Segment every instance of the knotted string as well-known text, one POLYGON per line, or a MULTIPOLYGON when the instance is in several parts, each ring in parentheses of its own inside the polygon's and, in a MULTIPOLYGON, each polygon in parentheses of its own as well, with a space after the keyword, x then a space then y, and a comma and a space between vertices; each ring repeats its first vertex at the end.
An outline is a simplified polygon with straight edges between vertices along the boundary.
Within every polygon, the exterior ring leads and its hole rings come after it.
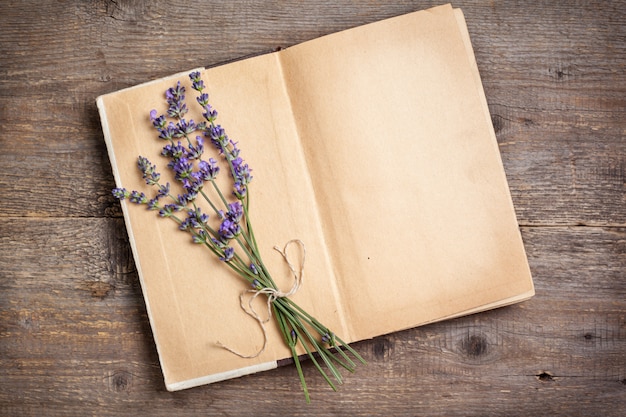
POLYGON ((304 243, 298 239, 293 239, 286 243, 283 250, 276 246, 273 249, 280 253, 283 257, 289 268, 294 278, 294 283, 291 289, 287 292, 283 292, 278 289, 267 287, 259 289, 252 289, 244 291, 240 294, 240 305, 243 311, 257 321, 262 329, 264 342, 260 350, 253 354, 247 355, 241 353, 225 345, 218 341, 217 345, 242 358, 254 358, 260 355, 265 351, 268 341, 265 324, 271 320, 272 316, 272 303, 279 298, 289 297, 295 294, 299 289, 303 281, 304 265, 306 253, 306 249, 304 243), (298 273, 289 259, 287 252, 287 248, 296 242, 302 248, 302 259, 298 273), (263 319, 256 311, 253 305, 254 300, 261 294, 267 295, 267 318, 263 319), (247 306, 244 300, 245 296, 250 293, 254 294, 248 299, 247 306))

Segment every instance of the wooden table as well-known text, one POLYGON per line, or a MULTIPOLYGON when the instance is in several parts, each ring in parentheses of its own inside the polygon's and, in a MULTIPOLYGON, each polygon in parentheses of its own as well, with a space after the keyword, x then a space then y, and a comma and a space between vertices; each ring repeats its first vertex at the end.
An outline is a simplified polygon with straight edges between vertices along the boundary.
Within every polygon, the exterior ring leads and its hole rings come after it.
POLYGON ((347 28, 428 7, 437 2, 386 1, 156 1, 101 0, 86 2, 61 0, 0 2, 0 313, 0 416, 60 416, 325 415, 370 416, 440 415, 445 416, 626 415, 626 2, 457 1, 465 13, 537 290, 535 298, 522 304, 389 335, 354 345, 370 363, 349 377, 338 393, 333 393, 306 363, 314 403, 305 405, 293 367, 289 367, 176 393, 166 392, 118 202, 110 195, 113 179, 94 100, 99 95, 201 65, 213 64, 290 45, 347 28))

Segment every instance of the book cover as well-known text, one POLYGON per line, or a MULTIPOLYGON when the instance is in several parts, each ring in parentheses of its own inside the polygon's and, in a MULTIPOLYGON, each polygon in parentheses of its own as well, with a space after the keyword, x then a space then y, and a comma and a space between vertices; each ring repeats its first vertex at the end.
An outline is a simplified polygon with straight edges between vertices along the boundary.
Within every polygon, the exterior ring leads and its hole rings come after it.
MULTIPOLYGON (((534 294, 532 279, 466 25, 461 11, 446 5, 377 22, 312 40, 280 51, 201 70, 213 106, 219 111, 219 122, 239 145, 253 171, 250 211, 261 253, 281 288, 289 290, 293 279, 284 259, 271 248, 297 238, 307 247, 303 285, 291 298, 330 327, 348 343, 525 300, 534 294)), ((244 359, 218 346, 217 341, 243 351, 257 351, 264 340, 258 324, 240 309, 239 295, 248 285, 169 222, 123 201, 122 208, 167 388, 177 390, 274 368, 280 361, 291 356, 276 326, 267 325, 268 348, 254 359, 244 359)), ((164 91, 178 81, 189 86, 186 72, 99 97, 97 102, 116 183, 133 190, 147 188, 136 168, 137 155, 149 156, 158 166, 162 144, 158 141, 148 115, 152 109, 164 112, 164 91)))

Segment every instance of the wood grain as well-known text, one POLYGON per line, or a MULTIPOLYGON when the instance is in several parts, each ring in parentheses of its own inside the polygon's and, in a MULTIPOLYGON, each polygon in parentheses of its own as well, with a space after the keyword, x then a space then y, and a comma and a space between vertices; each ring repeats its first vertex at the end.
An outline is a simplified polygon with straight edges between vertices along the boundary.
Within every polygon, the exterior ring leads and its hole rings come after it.
POLYGON ((113 180, 95 104, 98 95, 201 65, 210 65, 299 43, 322 35, 438 4, 434 2, 332 1, 174 1, 89 0, 0 2, 0 193, 3 197, 0 218, 0 416, 29 416, 318 415, 565 416, 626 416, 626 140, 626 2, 456 1, 465 13, 537 290, 535 298, 518 305, 396 333, 356 344, 370 364, 349 375, 338 393, 331 392, 306 362, 314 404, 305 405, 292 366, 176 393, 166 392, 119 206, 110 195, 113 180))

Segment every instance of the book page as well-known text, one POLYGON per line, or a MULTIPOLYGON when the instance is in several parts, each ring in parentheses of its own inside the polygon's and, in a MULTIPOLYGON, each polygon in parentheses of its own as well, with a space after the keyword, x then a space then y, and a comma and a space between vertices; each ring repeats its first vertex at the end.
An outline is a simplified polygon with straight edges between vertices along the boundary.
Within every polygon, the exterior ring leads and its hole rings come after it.
POLYGON ((352 336, 358 340, 450 317, 532 295, 532 282, 498 150, 480 87, 475 65, 471 65, 466 44, 451 6, 444 6, 383 21, 328 36, 284 50, 280 55, 296 122, 304 148, 335 271, 344 300, 352 336))
MULTIPOLYGON (((311 184, 276 55, 269 54, 205 70, 203 75, 211 103, 219 113, 217 121, 241 150, 241 155, 252 170, 253 179, 250 185, 250 217, 263 258, 278 286, 285 292, 292 287, 294 280, 283 257, 271 248, 277 246, 281 249, 290 239, 302 239, 306 246, 305 275, 302 286, 292 299, 339 334, 347 333, 332 271, 311 184)), ((271 321, 266 326, 269 343, 264 353, 255 359, 241 358, 216 345, 218 341, 244 354, 253 354, 262 347, 263 335, 259 323, 241 310, 239 295, 250 287, 206 248, 192 243, 190 234, 179 231, 175 223, 139 206, 123 201, 122 206, 167 387, 173 390, 254 372, 276 366, 276 361, 291 356, 275 323, 271 321)), ((138 155, 148 157, 162 175, 163 182, 176 183, 166 167, 168 160, 159 154, 167 142, 160 140, 148 117, 150 110, 155 109, 161 114, 167 110, 164 92, 179 81, 185 86, 190 118, 199 122, 203 118, 186 73, 104 96, 98 102, 106 123, 104 129, 117 186, 143 191, 151 198, 156 192, 144 184, 137 166, 138 155)), ((205 159, 219 157, 207 139, 205 159)), ((255 308, 265 318, 268 310, 259 296, 255 308)), ((300 260, 297 248, 288 251, 297 267, 300 260)), ((221 180, 229 179, 222 164, 221 180)), ((225 190, 231 189, 228 184, 222 183, 225 190)), ((171 188, 174 195, 181 192, 171 188)), ((213 213, 206 206, 205 213, 213 213)))

